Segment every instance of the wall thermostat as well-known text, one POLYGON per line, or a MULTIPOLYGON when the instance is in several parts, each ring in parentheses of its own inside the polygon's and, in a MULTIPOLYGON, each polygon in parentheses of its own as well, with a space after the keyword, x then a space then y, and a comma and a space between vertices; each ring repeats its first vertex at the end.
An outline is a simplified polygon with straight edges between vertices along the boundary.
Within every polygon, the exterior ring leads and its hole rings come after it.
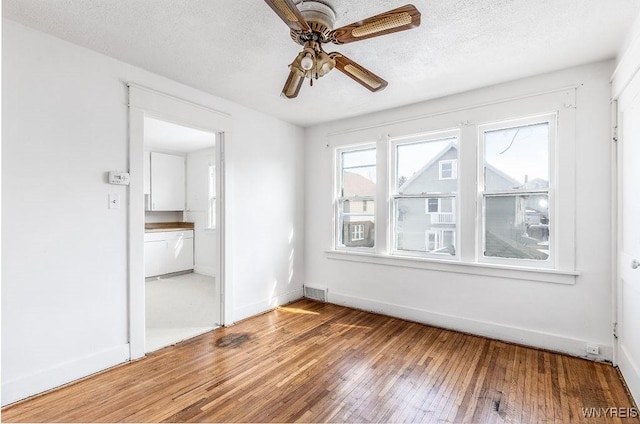
POLYGON ((130 177, 129 173, 125 172, 114 171, 110 171, 109 174, 108 178, 109 180, 109 184, 120 185, 129 185, 130 181, 130 177))

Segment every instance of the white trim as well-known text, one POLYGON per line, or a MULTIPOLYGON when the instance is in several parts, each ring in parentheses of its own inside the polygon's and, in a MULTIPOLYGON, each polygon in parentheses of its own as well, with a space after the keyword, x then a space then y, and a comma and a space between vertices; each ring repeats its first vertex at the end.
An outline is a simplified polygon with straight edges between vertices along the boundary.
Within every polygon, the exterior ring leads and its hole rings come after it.
POLYGON ((144 111, 137 109, 129 108, 129 164, 130 182, 129 186, 128 255, 128 269, 129 337, 130 359, 137 359, 145 356, 145 307, 144 234, 145 212, 143 178, 144 111))
POLYGON ((622 374, 624 380, 636 404, 640 405, 640 364, 635 361, 633 357, 629 355, 624 345, 619 345, 617 349, 617 363, 620 369, 631 370, 634 371, 622 374))
POLYGON ((370 200, 374 202, 374 210, 370 213, 364 215, 373 215, 373 223, 377 222, 378 218, 376 196, 364 196, 360 197, 350 196, 344 196, 341 192, 343 183, 342 179, 343 169, 342 154, 359 151, 372 150, 376 153, 376 160, 373 165, 376 167, 376 187, 378 187, 378 161, 377 159, 378 151, 376 142, 367 142, 348 145, 333 149, 334 160, 333 207, 333 218, 332 222, 333 228, 333 248, 341 250, 351 250, 355 249, 360 250, 364 249, 373 252, 377 243, 376 231, 374 231, 374 248, 362 247, 351 247, 344 244, 340 244, 343 232, 343 222, 341 208, 343 202, 349 200, 370 200))
POLYGON ((571 285, 575 284, 575 278, 580 275, 580 271, 568 270, 546 269, 479 263, 468 263, 452 260, 436 259, 421 257, 393 255, 387 255, 359 252, 328 250, 324 255, 329 259, 349 261, 391 266, 421 269, 427 270, 503 278, 571 285))
POLYGON ((207 266, 197 266, 197 264, 194 268, 195 273, 215 278, 217 273, 215 267, 207 266))
MULTIPOLYGON (((582 85, 580 84, 575 84, 546 90, 515 96, 501 98, 485 102, 482 102, 457 108, 447 109, 440 111, 413 116, 369 125, 332 132, 327 134, 327 137, 335 137, 357 132, 375 129, 404 123, 417 121, 435 117, 467 111, 475 109, 493 106, 515 101, 523 100, 570 91, 574 91, 582 85)), ((391 138, 401 138, 406 135, 395 135, 387 134, 391 138)))
MULTIPOLYGON (((441 210, 441 198, 453 198, 453 212, 455 229, 458 230, 458 224, 459 218, 457 204, 460 198, 460 181, 456 185, 456 193, 437 193, 403 194, 398 193, 397 181, 399 177, 397 164, 398 148, 402 146, 451 140, 447 145, 408 179, 403 185, 413 180, 424 171, 435 165, 439 159, 452 148, 456 148, 456 159, 450 160, 456 162, 456 178, 451 178, 457 180, 457 162, 459 158, 459 146, 461 138, 460 128, 453 128, 449 127, 427 132, 423 132, 396 137, 388 137, 387 143, 388 159, 386 163, 389 168, 387 173, 388 179, 386 186, 388 191, 386 197, 388 201, 388 218, 386 223, 390 229, 386 232, 388 250, 376 252, 386 257, 388 251, 392 255, 408 256, 422 258, 431 258, 436 259, 443 256, 438 253, 409 251, 398 249, 395 230, 396 226, 396 204, 398 200, 409 198, 421 198, 425 200, 425 211, 428 215, 428 198, 438 198, 438 210, 441 210)), ((455 235, 454 243, 456 250, 455 255, 446 255, 452 259, 459 259, 459 241, 458 237, 459 231, 454 231, 455 235)), ((439 171, 440 178, 440 165, 438 165, 439 171)))
POLYGON ((587 343, 594 345, 593 341, 577 339, 560 335, 490 322, 477 320, 410 307, 338 293, 330 289, 328 293, 330 303, 372 312, 433 326, 477 335, 532 347, 549 350, 597 361, 611 361, 612 347, 607 345, 598 344, 600 351, 600 355, 587 355, 584 350, 587 343))
POLYGON ((280 306, 303 298, 303 287, 297 289, 270 297, 257 302, 234 309, 233 314, 233 322, 237 322, 272 310, 280 306))
MULTIPOLYGON (((128 277, 129 287, 129 347, 131 360, 145 356, 145 308, 144 265, 144 206, 143 185, 144 117, 148 116, 202 130, 216 133, 216 165, 219 188, 217 202, 226 209, 231 207, 227 202, 222 203, 224 198, 224 174, 223 162, 225 135, 232 130, 233 122, 230 115, 189 101, 134 84, 129 83, 129 171, 131 178, 129 189, 128 257, 129 271, 128 277)), ((225 324, 228 310, 231 310, 232 300, 228 295, 232 292, 228 287, 231 283, 225 274, 225 270, 230 268, 226 262, 232 259, 225 249, 218 248, 216 281, 220 282, 222 303, 221 324, 225 324)), ((227 222, 223 221, 226 213, 218 206, 217 226, 221 230, 216 232, 217 245, 226 247, 224 235, 227 222)))
MULTIPOLYGON (((456 257, 460 260, 459 264, 475 269, 497 269, 534 270, 523 280, 546 281, 550 278, 531 278, 532 275, 547 275, 544 271, 558 271, 552 275, 576 275, 576 219, 576 164, 572 158, 576 158, 576 101, 578 85, 554 89, 445 112, 441 112, 350 130, 327 134, 327 146, 333 157, 334 172, 337 172, 335 149, 353 147, 355 139, 364 142, 377 138, 377 166, 378 183, 376 209, 376 238, 374 249, 352 248, 347 253, 372 257, 389 258, 416 256, 406 252, 395 251, 393 245, 394 239, 392 229, 393 217, 394 169, 395 157, 394 142, 412 143, 429 134, 441 135, 455 127, 459 131, 458 146, 458 160, 467 172, 458 172, 458 188, 456 206, 456 257), (553 266, 544 267, 540 262, 524 263, 520 260, 510 264, 503 263, 479 265, 478 253, 480 244, 478 224, 478 175, 477 143, 479 123, 506 122, 517 124, 518 119, 556 114, 561 125, 556 125, 556 147, 550 151, 550 163, 555 164, 562 158, 570 159, 552 169, 550 179, 555 182, 549 191, 549 203, 557 209, 550 213, 555 219, 551 223, 555 230, 555 245, 550 247, 554 260, 553 266), (564 194, 555 198, 554 191, 564 194), (506 108, 504 102, 511 102, 506 108)), ((345 249, 336 249, 336 215, 334 211, 331 252, 345 249)), ((575 277, 551 279, 547 282, 558 282, 564 284, 575 284, 575 277)), ((431 257, 431 263, 442 262, 446 264, 452 261, 439 257, 431 257)), ((332 198, 335 199, 336 188, 334 184, 332 198)))
POLYGON ((128 361, 130 349, 128 343, 56 365, 46 369, 35 371, 30 374, 11 380, 2 383, 2 407, 26 398, 55 388, 128 361))
POLYGON ((624 46, 619 53, 616 67, 611 77, 612 95, 612 99, 617 99, 623 93, 640 69, 640 15, 638 15, 633 23, 629 32, 624 46))
MULTIPOLYGON (((555 269, 557 265, 556 254, 559 241, 556 230, 558 226, 557 208, 555 204, 556 171, 559 165, 554 161, 560 156, 556 153, 557 145, 557 132, 558 112, 549 112, 551 113, 537 114, 514 119, 489 122, 478 125, 477 182, 478 197, 477 202, 477 254, 478 262, 492 264, 502 264, 514 266, 526 266, 555 269), (516 197, 520 195, 535 194, 547 194, 549 219, 549 257, 545 260, 538 260, 484 256, 486 237, 486 198, 509 193, 509 196, 516 197), (486 190, 486 177, 484 169, 490 165, 485 162, 485 136, 487 132, 518 128, 547 122, 549 131, 548 152, 548 188, 544 190, 516 189, 504 191, 486 190)), ((574 160, 573 157, 562 164, 570 167, 570 161, 574 160)), ((499 169, 491 167, 501 173, 499 169)))

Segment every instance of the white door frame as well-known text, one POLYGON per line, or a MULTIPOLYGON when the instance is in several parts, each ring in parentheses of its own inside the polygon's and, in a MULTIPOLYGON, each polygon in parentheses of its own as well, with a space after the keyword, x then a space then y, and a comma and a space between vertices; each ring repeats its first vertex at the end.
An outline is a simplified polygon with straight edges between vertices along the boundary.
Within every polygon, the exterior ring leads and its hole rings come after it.
MULTIPOLYGON (((614 198, 615 212, 613 216, 615 232, 613 263, 613 297, 612 301, 614 318, 614 349, 613 364, 618 366, 632 395, 636 402, 640 402, 640 363, 625 350, 620 337, 625 336, 624 342, 628 345, 633 342, 637 345, 637 338, 630 342, 628 333, 623 330, 627 323, 623 317, 623 306, 625 299, 623 278, 628 276, 632 258, 628 252, 623 252, 623 209, 624 205, 623 192, 623 177, 624 169, 623 158, 625 147, 630 141, 625 138, 624 129, 620 125, 625 126, 621 116, 626 109, 625 99, 627 104, 634 98, 640 97, 640 71, 617 92, 612 104, 613 136, 617 142, 613 150, 614 170, 614 198)), ((630 272, 635 274, 639 270, 630 272)))
POLYGON ((144 244, 144 206, 143 169, 144 117, 148 116, 174 123, 216 133, 217 212, 216 217, 216 236, 219 261, 216 272, 216 280, 220 285, 221 306, 220 325, 229 324, 233 303, 230 279, 225 271, 230 268, 229 242, 225 236, 229 223, 225 218, 230 207, 225 195, 229 182, 225 169, 225 144, 229 142, 232 126, 232 119, 230 115, 201 105, 134 84, 128 84, 129 92, 129 168, 130 177, 129 195, 128 246, 129 341, 130 360, 145 357, 145 309, 144 244))

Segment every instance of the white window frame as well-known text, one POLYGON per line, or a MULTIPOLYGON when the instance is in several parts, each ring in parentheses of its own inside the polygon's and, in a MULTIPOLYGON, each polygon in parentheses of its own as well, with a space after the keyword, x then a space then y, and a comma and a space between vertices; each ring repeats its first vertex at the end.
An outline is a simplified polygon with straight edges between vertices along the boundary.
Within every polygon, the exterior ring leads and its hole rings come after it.
POLYGON ((365 224, 363 223, 353 223, 351 229, 351 241, 361 241, 365 239, 364 235, 365 231, 365 224))
MULTIPOLYGON (((377 243, 376 236, 374 231, 374 247, 354 246, 348 246, 340 244, 343 228, 343 221, 342 204, 346 201, 372 201, 375 206, 376 196, 343 196, 341 192, 342 186, 342 154, 357 151, 372 150, 376 151, 376 175, 379 179, 378 172, 377 147, 376 142, 369 142, 359 144, 346 146, 336 149, 335 154, 334 169, 335 173, 334 198, 334 240, 333 245, 335 250, 344 251, 350 251, 371 253, 375 252, 375 247, 377 243)), ((378 220, 376 206, 371 213, 362 214, 368 216, 373 215, 374 226, 378 220)))
POLYGON ((445 160, 439 161, 439 178, 440 180, 444 180, 457 179, 457 159, 453 160, 445 160), (444 177, 443 174, 443 165, 446 164, 451 164, 451 176, 449 177, 444 177))
MULTIPOLYGON (((440 198, 453 198, 456 205, 459 201, 460 191, 460 185, 457 181, 455 195, 448 193, 441 193, 429 192, 418 194, 398 194, 395 183, 398 179, 397 150, 399 146, 439 141, 449 139, 454 139, 458 147, 458 158, 459 152, 460 132, 458 128, 433 131, 406 136, 389 138, 389 158, 388 162, 389 172, 388 184, 389 194, 388 198, 389 206, 388 214, 389 218, 388 227, 389 225, 388 240, 390 255, 436 259, 440 260, 455 261, 459 260, 459 247, 458 231, 454 232, 455 236, 454 240, 456 251, 454 255, 438 253, 402 250, 397 248, 396 221, 395 203, 400 199, 417 198, 423 198, 426 206, 425 211, 428 216, 428 199, 438 198, 438 206, 440 210, 440 198)), ((440 162, 453 161, 457 162, 458 159, 439 161, 438 170, 440 178, 440 162)), ((456 214, 454 221, 457 230, 459 220, 456 214)), ((458 208, 453 208, 455 215, 458 208)))
POLYGON ((556 268, 557 221, 555 197, 556 179, 556 160, 557 128, 558 114, 554 112, 508 120, 499 121, 478 125, 478 168, 477 183, 478 190, 477 197, 477 259, 480 263, 509 265, 522 267, 549 268, 556 268), (487 132, 532 125, 547 123, 549 127, 549 149, 548 153, 549 167, 549 183, 547 189, 519 189, 496 191, 485 191, 485 178, 484 165, 485 139, 484 134, 487 132), (493 257, 484 255, 486 230, 485 211, 486 198, 493 197, 527 195, 537 195, 548 195, 549 229, 549 257, 545 260, 493 257))
POLYGON ((505 99, 493 99, 481 104, 475 104, 455 109, 358 128, 348 128, 327 135, 327 147, 331 148, 330 157, 335 158, 335 150, 358 141, 377 140, 377 184, 375 212, 375 249, 368 252, 347 251, 335 248, 335 243, 327 241, 326 257, 330 259, 482 276, 571 285, 581 273, 576 267, 576 121, 576 103, 579 84, 505 99), (549 195, 550 241, 549 250, 551 262, 533 261, 483 258, 482 221, 479 180, 479 127, 490 123, 515 121, 554 113, 557 117, 555 145, 550 148, 550 180, 549 195), (457 173, 458 197, 456 201, 456 257, 414 255, 405 251, 393 251, 394 238, 391 227, 394 222, 392 199, 393 194, 395 153, 391 142, 399 140, 407 141, 418 135, 448 128, 459 131, 458 148, 458 160, 462 171, 457 173))

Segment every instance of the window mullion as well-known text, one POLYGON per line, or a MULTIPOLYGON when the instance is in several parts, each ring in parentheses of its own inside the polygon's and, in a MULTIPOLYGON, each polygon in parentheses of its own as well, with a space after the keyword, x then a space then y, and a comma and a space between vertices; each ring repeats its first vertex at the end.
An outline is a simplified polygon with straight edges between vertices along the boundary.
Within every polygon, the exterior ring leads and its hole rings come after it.
MULTIPOLYGON (((388 254, 390 250, 389 230, 390 226, 389 203, 389 191, 388 184, 381 183, 376 185, 375 220, 375 236, 376 242, 374 246, 375 252, 379 254, 388 254)), ((376 146, 376 161, 377 175, 382 176, 388 176, 388 136, 378 138, 376 146)))
POLYGON ((477 239, 478 233, 476 227, 479 212, 476 208, 481 208, 481 204, 478 204, 478 158, 479 134, 477 125, 463 125, 460 129, 460 137, 458 157, 458 170, 465 170, 457 173, 458 179, 458 197, 456 211, 458 222, 458 250, 461 262, 477 262, 477 239))

